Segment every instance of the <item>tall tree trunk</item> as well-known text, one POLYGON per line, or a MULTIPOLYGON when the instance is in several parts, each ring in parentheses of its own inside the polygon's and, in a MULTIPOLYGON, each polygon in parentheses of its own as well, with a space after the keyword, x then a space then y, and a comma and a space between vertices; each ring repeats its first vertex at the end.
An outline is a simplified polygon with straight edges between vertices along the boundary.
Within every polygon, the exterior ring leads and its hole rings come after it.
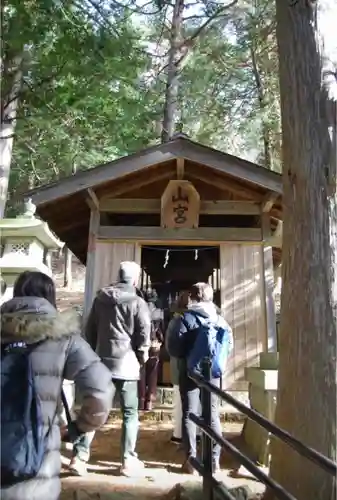
POLYGON ((180 48, 182 43, 182 28, 183 22, 184 0, 176 0, 174 5, 172 17, 172 22, 169 53, 167 71, 167 77, 164 108, 164 114, 161 137, 163 143, 169 141, 173 135, 175 130, 175 124, 179 86, 179 74, 181 58, 180 48))
POLYGON ((271 148, 271 144, 270 137, 271 133, 269 125, 266 119, 266 111, 267 105, 265 92, 259 70, 257 62, 254 44, 254 40, 252 40, 250 49, 252 62, 252 68, 258 95, 259 107, 262 114, 262 127, 263 149, 263 163, 266 168, 271 169, 272 167, 271 148))
MULTIPOLYGON (((276 414, 276 423, 313 448, 336 461, 336 348, 337 264, 336 260, 337 238, 336 175, 335 155, 331 148, 336 132, 336 103, 324 82, 324 64, 315 24, 317 2, 276 0, 277 12, 277 34, 279 50, 281 102, 283 137, 283 187, 284 191, 283 262, 279 366, 279 387, 276 414)), ((280 483, 299 500, 329 500, 336 497, 336 480, 280 442, 275 440, 272 445, 271 476, 280 483)), ((333 76, 331 85, 336 85, 336 80, 333 76)), ((270 492, 267 498, 274 498, 270 492)))
POLYGON ((19 102, 19 93, 22 82, 22 55, 13 61, 13 67, 10 71, 12 78, 11 91, 8 96, 2 97, 1 110, 0 137, 0 219, 4 217, 7 198, 11 162, 17 110, 19 102))

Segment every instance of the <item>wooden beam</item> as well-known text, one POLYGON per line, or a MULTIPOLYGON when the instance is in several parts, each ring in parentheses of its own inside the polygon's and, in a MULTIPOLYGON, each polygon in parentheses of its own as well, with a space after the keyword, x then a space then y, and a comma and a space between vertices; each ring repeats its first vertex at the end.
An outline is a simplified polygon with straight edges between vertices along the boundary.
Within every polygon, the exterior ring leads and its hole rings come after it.
POLYGON ((100 215, 98 210, 95 209, 91 211, 89 229, 87 252, 86 270, 85 279, 84 308, 83 306, 83 322, 85 322, 88 316, 93 301, 94 295, 93 284, 94 286, 95 262, 95 255, 97 239, 100 221, 100 215))
POLYGON ((99 210, 99 201, 97 197, 95 192, 90 188, 89 187, 86 191, 87 195, 86 196, 86 201, 91 210, 99 210))
POLYGON ((274 192, 270 193, 268 193, 265 198, 262 202, 261 205, 261 209, 263 213, 267 213, 270 212, 279 196, 279 194, 274 192))
MULTIPOLYGON (((245 186, 241 185, 234 181, 221 179, 212 175, 200 174, 202 173, 188 171, 189 177, 196 179, 216 188, 226 192, 231 191, 234 193, 242 196, 243 195, 253 201, 258 196, 257 193, 254 193, 254 188, 250 189, 245 186)), ((260 201, 259 199, 256 201, 260 201)))
POLYGON ((193 229, 172 229, 157 227, 123 226, 100 226, 98 233, 98 239, 129 241, 134 241, 158 244, 171 244, 184 245, 188 244, 203 245, 217 245, 221 242, 231 242, 254 243, 262 241, 262 233, 260 228, 218 228, 204 227, 193 229))
POLYGON ((261 225, 262 235, 263 241, 266 241, 270 239, 272 235, 271 232, 271 226, 269 213, 262 213, 261 216, 261 225))
POLYGON ((185 162, 184 158, 178 157, 176 160, 176 161, 177 179, 180 180, 184 178, 184 162, 185 162))
POLYGON ((168 181, 172 176, 172 171, 165 171, 155 176, 150 178, 145 176, 141 181, 135 182, 135 180, 131 179, 111 190, 110 194, 101 198, 101 200, 109 199, 107 198, 113 196, 115 197, 130 191, 142 188, 142 187, 151 185, 153 183, 167 179, 168 181))
POLYGON ((267 238, 266 239, 266 243, 267 243, 273 247, 278 248, 282 248, 283 234, 283 223, 281 220, 279 221, 275 231, 267 238))
POLYGON ((273 236, 276 238, 282 238, 283 234, 283 221, 279 220, 275 231, 274 232, 273 236))
POLYGON ((262 295, 263 293, 262 301, 264 313, 265 334, 268 348, 268 352, 277 352, 277 341, 276 318, 273 290, 274 290, 274 273, 273 264, 272 247, 267 244, 261 246, 260 253, 261 251, 261 263, 262 285, 262 295))
MULTIPOLYGON (((99 205, 100 212, 125 213, 160 213, 161 209, 161 199, 147 199, 105 198, 100 200, 99 205)), ((220 200, 206 201, 202 200, 201 202, 200 213, 214 215, 260 215, 260 208, 257 203, 248 201, 234 201, 220 200)))

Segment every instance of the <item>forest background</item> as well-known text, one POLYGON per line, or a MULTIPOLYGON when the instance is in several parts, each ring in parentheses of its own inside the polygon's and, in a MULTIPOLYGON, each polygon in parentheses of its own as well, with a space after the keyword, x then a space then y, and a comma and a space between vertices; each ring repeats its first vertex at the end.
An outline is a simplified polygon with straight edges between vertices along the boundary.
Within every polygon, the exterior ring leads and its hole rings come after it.
MULTIPOLYGON (((2 4, 2 81, 1 104, 2 200, 5 195, 10 169, 9 200, 21 192, 136 151, 169 138, 175 132, 183 132, 196 141, 261 164, 270 169, 281 171, 281 131, 276 34, 275 5, 269 0, 233 0, 226 3, 214 0, 112 0, 101 2, 94 0, 10 0, 2 4)), ((333 30, 333 20, 329 16, 325 21, 325 30, 333 30)), ((337 62, 337 47, 332 46, 328 49, 337 62)), ((8 208, 10 215, 13 205, 10 201, 8 208)))

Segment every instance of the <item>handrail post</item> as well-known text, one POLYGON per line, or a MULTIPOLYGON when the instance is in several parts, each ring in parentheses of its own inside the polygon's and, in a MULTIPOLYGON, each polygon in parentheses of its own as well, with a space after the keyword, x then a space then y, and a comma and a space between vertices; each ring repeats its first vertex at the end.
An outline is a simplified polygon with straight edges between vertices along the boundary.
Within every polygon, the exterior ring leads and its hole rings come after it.
MULTIPOLYGON (((202 435, 202 460, 205 474, 203 478, 203 496, 205 500, 213 500, 213 490, 211 478, 213 474, 212 448, 213 449, 212 439, 203 432, 202 435)), ((207 426, 211 427, 212 420, 211 419, 211 403, 212 393, 205 388, 201 388, 202 419, 207 426)), ((209 358, 205 358, 202 364, 202 374, 205 380, 209 382, 211 381, 211 362, 209 358)))

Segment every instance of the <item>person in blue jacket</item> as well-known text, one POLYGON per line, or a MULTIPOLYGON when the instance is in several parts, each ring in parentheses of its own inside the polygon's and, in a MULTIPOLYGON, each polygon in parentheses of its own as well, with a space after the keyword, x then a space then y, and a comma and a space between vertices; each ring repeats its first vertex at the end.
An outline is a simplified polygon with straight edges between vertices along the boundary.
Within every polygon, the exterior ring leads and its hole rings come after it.
MULTIPOLYGON (((190 413, 198 414, 200 398, 200 389, 188 375, 187 364, 187 358, 192 349, 197 336, 200 325, 198 318, 202 321, 206 320, 215 325, 227 329, 229 334, 228 345, 228 354, 233 350, 233 337, 231 328, 225 320, 219 313, 217 306, 213 302, 213 289, 209 284, 200 282, 192 286, 190 295, 191 301, 186 312, 183 313, 175 322, 174 329, 171 333, 167 343, 167 348, 170 355, 179 359, 179 388, 181 396, 182 406, 182 425, 183 443, 185 454, 185 460, 182 466, 182 473, 194 474, 194 470, 188 460, 191 457, 196 457, 196 426, 189 418, 190 413)), ((217 396, 212 395, 211 411, 212 429, 218 434, 222 434, 217 396)), ((220 446, 215 444, 213 447, 213 471, 216 472, 220 469, 220 446)), ((220 387, 220 378, 210 380, 215 385, 220 387)))

